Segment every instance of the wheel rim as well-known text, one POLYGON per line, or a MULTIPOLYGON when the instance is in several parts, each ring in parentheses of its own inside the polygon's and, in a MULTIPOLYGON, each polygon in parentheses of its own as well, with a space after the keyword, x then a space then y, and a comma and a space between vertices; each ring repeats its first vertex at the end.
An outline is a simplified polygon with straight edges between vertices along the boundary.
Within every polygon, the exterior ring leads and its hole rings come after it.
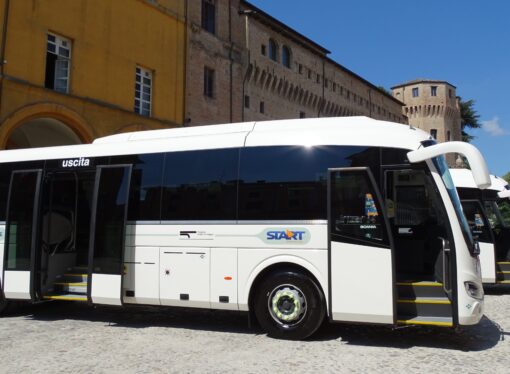
POLYGON ((288 284, 280 285, 274 288, 269 295, 268 302, 268 309, 271 316, 278 324, 284 327, 291 327, 300 323, 306 314, 307 310, 307 304, 305 295, 300 289, 295 286, 288 284))

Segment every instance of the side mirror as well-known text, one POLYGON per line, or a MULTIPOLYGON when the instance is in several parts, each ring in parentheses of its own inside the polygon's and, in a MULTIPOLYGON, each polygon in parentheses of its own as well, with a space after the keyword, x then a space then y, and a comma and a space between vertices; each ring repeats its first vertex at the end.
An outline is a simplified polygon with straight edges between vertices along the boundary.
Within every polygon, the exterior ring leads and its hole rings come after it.
POLYGON ((479 189, 483 189, 488 188, 491 184, 490 176, 486 162, 484 158, 478 149, 472 145, 468 143, 457 141, 451 141, 430 146, 407 153, 408 160, 412 163, 424 161, 431 158, 450 153, 458 153, 464 155, 468 160, 474 180, 479 189))

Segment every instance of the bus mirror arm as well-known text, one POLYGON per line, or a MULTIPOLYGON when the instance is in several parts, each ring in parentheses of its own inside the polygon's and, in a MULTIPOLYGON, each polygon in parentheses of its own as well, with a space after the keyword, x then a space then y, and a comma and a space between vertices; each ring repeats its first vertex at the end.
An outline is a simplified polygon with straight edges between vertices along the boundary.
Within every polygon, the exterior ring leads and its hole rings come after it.
POLYGON ((476 184, 479 189, 486 189, 491 185, 491 181, 487 165, 483 156, 477 148, 470 144, 465 142, 454 141, 452 142, 448 142, 436 144, 431 146, 412 151, 407 154, 408 160, 412 163, 417 163, 442 155, 450 153, 457 153, 463 155, 467 160, 470 166, 473 177, 476 184))

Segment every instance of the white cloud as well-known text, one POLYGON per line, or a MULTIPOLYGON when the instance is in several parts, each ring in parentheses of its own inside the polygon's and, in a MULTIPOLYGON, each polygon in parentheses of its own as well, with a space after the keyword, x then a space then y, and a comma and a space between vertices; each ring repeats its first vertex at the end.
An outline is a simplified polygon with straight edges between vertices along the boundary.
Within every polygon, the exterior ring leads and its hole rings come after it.
POLYGON ((499 119, 496 115, 493 119, 486 121, 482 121, 482 129, 486 132, 490 134, 492 136, 499 136, 508 134, 508 132, 503 128, 501 126, 499 122, 499 119))

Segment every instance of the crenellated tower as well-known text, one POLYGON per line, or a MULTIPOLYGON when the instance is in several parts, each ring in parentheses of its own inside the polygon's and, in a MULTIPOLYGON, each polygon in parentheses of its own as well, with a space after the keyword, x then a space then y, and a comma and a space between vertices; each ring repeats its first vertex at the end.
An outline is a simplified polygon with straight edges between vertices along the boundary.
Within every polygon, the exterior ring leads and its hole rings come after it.
POLYGON ((392 87, 392 93, 394 97, 404 103, 403 114, 408 117, 409 124, 428 132, 440 142, 462 140, 461 131, 461 125, 460 106, 459 99, 456 95, 456 87, 446 81, 419 79, 392 87))

